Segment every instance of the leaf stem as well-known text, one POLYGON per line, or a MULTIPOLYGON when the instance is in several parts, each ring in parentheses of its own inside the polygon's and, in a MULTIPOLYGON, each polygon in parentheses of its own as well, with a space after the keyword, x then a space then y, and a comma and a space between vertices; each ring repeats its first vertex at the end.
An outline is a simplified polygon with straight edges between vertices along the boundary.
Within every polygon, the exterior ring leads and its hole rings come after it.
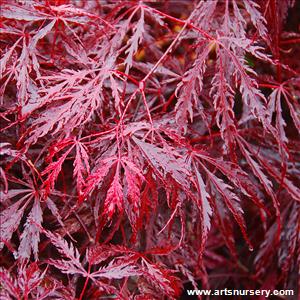
POLYGON ((86 290, 89 279, 90 272, 91 268, 91 266, 89 263, 88 270, 88 276, 86 278, 82 291, 80 295, 79 300, 83 300, 82 299, 84 295, 85 291, 86 290))

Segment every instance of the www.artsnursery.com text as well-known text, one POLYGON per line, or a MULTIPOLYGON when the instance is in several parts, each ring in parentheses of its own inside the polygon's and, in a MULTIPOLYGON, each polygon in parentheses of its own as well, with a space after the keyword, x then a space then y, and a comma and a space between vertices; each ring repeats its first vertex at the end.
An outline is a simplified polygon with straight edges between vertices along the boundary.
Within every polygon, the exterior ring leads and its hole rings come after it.
POLYGON ((192 296, 264 296, 267 298, 274 295, 277 296, 293 296, 295 291, 291 290, 243 290, 239 289, 239 290, 224 288, 226 289, 218 290, 201 290, 193 289, 187 290, 187 295, 192 296))

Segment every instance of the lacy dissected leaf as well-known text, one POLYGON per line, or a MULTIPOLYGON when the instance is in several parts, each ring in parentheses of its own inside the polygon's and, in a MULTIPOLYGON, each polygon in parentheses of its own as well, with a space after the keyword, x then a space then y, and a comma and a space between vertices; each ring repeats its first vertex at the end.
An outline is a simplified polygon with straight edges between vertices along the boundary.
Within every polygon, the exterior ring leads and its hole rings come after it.
MULTIPOLYGON (((260 163, 268 173, 271 176, 280 184, 282 184, 293 199, 299 202, 300 200, 300 190, 295 184, 287 175, 283 179, 281 172, 275 167, 267 161, 265 156, 260 154, 256 155, 256 156, 260 163)), ((256 147, 255 150, 257 151, 256 147)))
POLYGON ((109 189, 108 189, 106 197, 104 203, 103 213, 110 221, 117 208, 119 212, 123 211, 124 202, 123 204, 123 188, 120 182, 120 177, 118 167, 114 177, 109 189))
POLYGON ((176 112, 176 120, 179 126, 183 127, 186 123, 188 116, 192 122, 193 120, 193 107, 199 107, 199 103, 198 96, 200 94, 203 87, 203 76, 205 72, 206 66, 206 60, 210 50, 210 46, 205 46, 201 53, 199 54, 192 67, 184 75, 182 81, 178 85, 175 93, 180 96, 179 97, 175 108, 176 112))
POLYGON ((44 277, 46 272, 47 272, 47 267, 42 273, 37 264, 36 262, 28 264, 25 260, 25 262, 22 262, 20 266, 18 271, 19 281, 19 285, 23 291, 25 297, 32 292, 37 289, 44 277))
POLYGON ((212 20, 213 20, 213 15, 217 6, 218 2, 218 0, 213 0, 211 1, 203 2, 199 2, 198 7, 198 8, 195 12, 195 16, 194 14, 193 20, 195 23, 199 28, 204 28, 202 29, 207 30, 210 28, 212 20))
POLYGON ((77 189, 79 193, 80 194, 84 185, 84 175, 87 174, 87 175, 90 173, 89 156, 86 149, 85 145, 77 141, 76 146, 76 154, 74 162, 74 178, 76 175, 77 183, 77 189))
POLYGON ((257 29, 261 37, 265 37, 267 33, 267 29, 265 25, 266 21, 262 14, 259 10, 259 5, 255 2, 251 0, 243 0, 243 3, 247 12, 249 13, 251 20, 253 24, 257 29))
POLYGON ((116 81, 112 75, 110 75, 110 79, 111 85, 112 94, 115 100, 115 107, 118 111, 120 115, 121 113, 121 108, 123 105, 120 94, 122 90, 121 91, 121 86, 119 84, 117 80, 116 81))
POLYGON ((248 150, 247 150, 243 142, 245 143, 246 142, 242 140, 240 137, 239 142, 238 141, 241 150, 252 170, 255 176, 257 176, 266 191, 271 197, 277 214, 278 214, 279 210, 278 205, 279 207, 278 201, 272 189, 272 183, 267 177, 263 171, 258 163, 252 158, 251 153, 253 156, 254 152, 249 149, 252 149, 248 147, 248 150), (249 150, 251 151, 249 154, 249 150))
POLYGON ((42 13, 37 10, 29 10, 19 5, 16 5, 16 3, 10 3, 10 5, 6 4, 2 5, 1 10, 1 16, 5 17, 5 18, 18 20, 31 21, 43 20, 45 18, 45 14, 42 13))
POLYGON ((102 160, 100 164, 100 168, 99 166, 95 171, 91 172, 90 176, 87 178, 83 195, 80 199, 80 201, 83 201, 87 195, 91 193, 94 189, 102 183, 102 181, 108 173, 111 168, 115 162, 116 161, 116 157, 110 157, 110 158, 102 160))
POLYGON ((57 221, 60 225, 65 230, 67 231, 61 215, 57 206, 54 201, 50 198, 48 197, 46 200, 46 204, 49 209, 54 217, 55 217, 57 221))
POLYGON ((236 188, 240 189, 243 194, 248 197, 259 207, 266 209, 266 208, 259 194, 261 194, 257 188, 252 182, 249 178, 249 175, 240 168, 237 164, 222 160, 223 159, 215 159, 211 157, 207 156, 207 154, 198 154, 202 159, 216 167, 219 171, 223 173, 236 187, 236 188))
POLYGON ((63 272, 67 273, 76 274, 74 273, 84 274, 86 273, 81 264, 80 259, 80 254, 77 248, 71 243, 69 243, 59 235, 58 234, 54 234, 49 231, 43 231, 50 240, 51 242, 56 248, 62 256, 66 258, 69 260, 55 260, 51 259, 50 258, 49 263, 55 266, 60 270, 63 272))
POLYGON ((269 96, 268 108, 270 112, 270 119, 274 113, 276 116, 276 126, 278 133, 280 142, 286 150, 286 144, 288 141, 285 130, 286 125, 287 125, 283 115, 282 106, 282 100, 284 99, 288 106, 290 111, 290 114, 293 120, 295 126, 300 134, 300 120, 299 115, 300 107, 298 102, 293 101, 288 91, 284 87, 280 86, 280 87, 275 89, 269 96))
POLYGON ((272 5, 270 3, 266 3, 262 2, 262 9, 265 13, 266 22, 266 26, 268 29, 267 41, 270 48, 275 58, 280 58, 280 44, 281 36, 283 32, 284 28, 284 21, 287 17, 288 13, 288 9, 293 7, 295 5, 295 1, 285 0, 283 1, 277 2, 272 5))
POLYGON ((226 245, 230 251, 230 254, 235 258, 236 258, 238 254, 237 253, 236 245, 233 232, 234 232, 234 227, 231 220, 228 210, 226 210, 226 205, 223 201, 219 201, 217 200, 221 200, 221 195, 213 192, 212 190, 212 195, 215 199, 215 205, 216 221, 223 235, 223 239, 226 245))
POLYGON ((217 177, 202 165, 210 180, 218 192, 222 197, 226 205, 230 211, 233 215, 241 230, 244 237, 250 248, 252 248, 251 243, 246 232, 246 226, 245 221, 243 215, 244 211, 240 205, 240 200, 236 194, 232 191, 232 187, 224 182, 223 180, 217 177))
MULTIPOLYGON (((42 220, 42 216, 44 207, 40 197, 36 197, 36 191, 32 189, 12 189, 7 194, 3 194, 2 200, 6 202, 11 201, 16 201, 6 209, 1 212, 1 242, 0 246, 2 250, 4 243, 9 243, 13 234, 19 227, 26 210, 32 201, 33 204, 29 213, 26 218, 26 222, 22 231, 20 243, 18 251, 14 253, 17 257, 28 258, 31 256, 31 250, 32 250, 36 259, 37 259, 39 239, 39 232, 37 232, 34 224, 41 226, 42 220), (17 199, 19 200, 12 200, 17 199)), ((46 205, 61 226, 65 229, 63 221, 55 202, 48 197, 46 201, 46 205)), ((22 182, 27 188, 31 186, 25 182, 22 182)))
POLYGON ((115 258, 122 255, 130 255, 135 254, 135 252, 129 249, 124 246, 118 246, 110 244, 111 245, 99 245, 89 248, 87 252, 87 258, 90 264, 93 265, 98 264, 105 261, 109 258, 115 258))
POLYGON ((7 241, 9 242, 12 236, 12 235, 17 229, 23 216, 25 209, 27 205, 28 201, 24 204, 24 199, 28 197, 27 195, 21 199, 1 212, 0 216, 0 220, 1 228, 0 226, 1 238, 0 249, 2 249, 4 245, 2 241, 7 241))
POLYGON ((43 184, 45 188, 46 194, 49 194, 50 191, 54 189, 55 182, 60 172, 61 172, 62 166, 66 158, 72 149, 73 148, 69 148, 56 162, 52 162, 42 173, 42 175, 47 175, 47 177, 43 184))
POLYGON ((235 146, 235 139, 236 127, 234 121, 235 118, 233 109, 234 101, 234 93, 232 87, 228 83, 225 70, 228 63, 228 61, 224 55, 224 51, 220 50, 218 53, 219 56, 218 61, 219 65, 218 67, 219 71, 212 80, 212 87, 210 93, 214 100, 214 107, 217 113, 216 116, 216 120, 217 124, 220 129, 224 140, 226 145, 227 150, 231 150, 232 154, 235 146))
POLYGON ((86 146, 82 143, 73 139, 69 138, 70 139, 65 139, 57 143, 55 143, 49 154, 48 159, 50 161, 52 161, 53 157, 57 155, 61 151, 69 146, 65 153, 55 162, 51 162, 48 166, 42 173, 42 175, 47 175, 44 185, 46 193, 47 194, 54 189, 55 183, 61 171, 63 163, 64 163, 67 157, 75 147, 75 152, 76 152, 73 165, 74 166, 73 175, 76 179, 77 187, 78 194, 81 195, 84 184, 85 184, 84 179, 90 172, 89 157, 86 146))
POLYGON ((139 270, 137 266, 133 265, 131 261, 125 262, 127 261, 122 261, 116 262, 112 261, 105 267, 103 267, 98 270, 91 275, 94 278, 99 278, 116 279, 120 279, 126 277, 133 276, 137 276, 142 274, 141 270, 139 270))
POLYGON ((6 269, 0 268, 0 275, 2 286, 0 294, 3 299, 19 299, 23 298, 40 297, 45 297, 55 290, 55 288, 51 289, 40 285, 45 277, 47 271, 47 267, 43 272, 39 267, 38 264, 34 262, 29 264, 27 260, 25 260, 18 263, 17 274, 17 278, 15 278, 8 273, 6 269))
MULTIPOLYGON (((9 297, 14 297, 16 296, 20 298, 21 297, 20 292, 20 290, 15 279, 11 277, 11 275, 9 271, 1 267, 0 270, 1 285, 4 291, 8 293, 5 295, 9 300, 9 297)), ((1 291, 1 296, 4 296, 1 291)))
POLYGON ((54 266, 55 267, 63 273, 68 274, 82 274, 85 272, 77 266, 75 265, 73 261, 64 260, 52 259, 51 259, 47 261, 49 264, 54 266))
POLYGON ((296 261, 297 257, 297 252, 296 248, 300 238, 299 232, 300 228, 300 224, 299 220, 300 216, 300 212, 299 203, 294 202, 290 209, 290 213, 287 218, 287 222, 284 227, 283 231, 281 233, 281 243, 278 254, 279 258, 279 265, 281 268, 282 274, 282 278, 286 280, 288 279, 285 279, 290 267, 294 263, 296 267, 299 267, 299 261, 296 261))
POLYGON ((24 230, 21 236, 20 244, 18 250, 18 258, 30 258, 31 252, 32 251, 34 255, 35 260, 39 259, 38 258, 38 247, 40 239, 40 232, 37 226, 41 226, 43 219, 43 213, 40 204, 40 199, 35 197, 34 203, 30 212, 27 219, 24 230))
POLYGON ((258 88, 257 82, 247 74, 249 73, 255 75, 255 72, 251 68, 247 66, 243 58, 236 57, 230 50, 227 53, 232 61, 236 68, 234 75, 240 82, 239 88, 242 95, 245 106, 246 107, 243 114, 242 121, 249 119, 247 112, 251 112, 252 115, 260 120, 264 126, 269 127, 269 123, 266 123, 268 115, 268 112, 263 104, 266 100, 265 97, 258 88))
POLYGON ((171 153, 161 148, 155 147, 157 146, 142 141, 134 137, 132 138, 139 147, 147 160, 154 170, 161 178, 165 178, 168 174, 185 190, 189 190, 189 183, 187 178, 189 174, 189 172, 185 167, 183 159, 179 155, 175 156, 171 151, 171 153))
POLYGON ((130 221, 132 227, 133 227, 136 232, 139 226, 137 223, 140 218, 141 214, 140 209, 141 211, 141 185, 145 179, 141 171, 136 166, 134 163, 127 159, 123 159, 122 161, 125 170, 125 174, 127 185, 127 203, 126 212, 130 221))
POLYGON ((203 228, 203 238, 202 236, 203 244, 202 248, 208 236, 208 233, 210 229, 211 225, 212 209, 210 205, 209 200, 210 196, 206 190, 206 187, 202 177, 197 168, 195 168, 196 178, 196 184, 200 200, 200 204, 199 207, 201 214, 201 220, 203 228))
POLYGON ((31 144, 36 142, 38 138, 45 136, 51 130, 53 135, 63 129, 68 133, 78 126, 82 125, 91 120, 94 112, 102 107, 104 97, 103 92, 103 83, 109 76, 109 70, 112 66, 113 62, 108 60, 99 73, 91 78, 88 78, 93 74, 93 70, 87 70, 79 71, 67 70, 59 76, 53 76, 43 77, 43 80, 49 81, 52 85, 49 84, 49 87, 43 91, 44 97, 37 99, 38 103, 34 104, 35 108, 43 107, 48 103, 56 103, 44 111, 39 118, 33 121, 30 131, 30 136, 25 143, 31 144), (63 99, 63 103, 59 103, 63 99), (85 80, 87 83, 83 83, 85 80))
POLYGON ((300 106, 298 2, 293 0, 125 1, 25 0, 1 0, 0 59, 1 82, 0 87, 0 203, 1 299, 79 299, 164 300, 185 298, 189 289, 222 289, 227 286, 235 290, 280 290, 297 291, 300 260, 299 244, 300 162, 300 106))
MULTIPOLYGON (((18 100, 20 104, 25 106, 31 98, 35 98, 37 93, 37 88, 35 83, 31 78, 32 69, 40 76, 39 65, 36 51, 36 47, 37 43, 47 35, 51 30, 55 24, 56 20, 52 20, 49 24, 45 26, 39 31, 31 38, 30 42, 26 42, 25 38, 17 40, 17 41, 9 51, 4 55, 2 59, 1 71, 4 72, 9 68, 7 62, 11 59, 14 52, 17 46, 21 46, 22 50, 19 57, 15 63, 7 70, 7 74, 3 73, 8 76, 8 80, 12 76, 14 76, 17 82, 18 92, 18 100)), ((7 83, 7 81, 3 88, 4 90, 7 83)))
POLYGON ((126 67, 125 73, 129 73, 128 72, 131 67, 133 63, 133 55, 137 52, 138 48, 139 45, 143 36, 144 30, 144 9, 142 8, 141 7, 140 12, 141 15, 139 20, 136 24, 133 29, 133 33, 130 39, 129 39, 127 43, 128 47, 125 52, 127 55, 126 59, 125 59, 124 63, 126 67))
POLYGON ((172 299, 172 298, 177 299, 175 298, 179 295, 181 288, 181 287, 177 278, 168 271, 162 268, 158 265, 153 264, 149 263, 146 259, 143 259, 142 262, 143 268, 144 266, 143 271, 146 277, 150 284, 154 286, 157 290, 165 294, 172 299))

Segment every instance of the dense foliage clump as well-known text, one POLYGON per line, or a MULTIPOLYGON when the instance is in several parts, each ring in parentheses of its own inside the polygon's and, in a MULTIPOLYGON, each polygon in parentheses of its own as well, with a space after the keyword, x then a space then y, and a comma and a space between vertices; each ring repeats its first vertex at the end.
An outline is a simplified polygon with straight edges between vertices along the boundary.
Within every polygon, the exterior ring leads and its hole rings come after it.
POLYGON ((1 299, 131 299, 139 300, 178 299, 186 294, 185 289, 233 288, 238 289, 294 289, 296 300, 300 262, 300 142, 299 11, 299 2, 290 0, 253 1, 249 0, 171 1, 49 0, 3 0, 1 4, 1 86, 0 90, 1 116, 1 202, 1 249, 0 288, 1 299))

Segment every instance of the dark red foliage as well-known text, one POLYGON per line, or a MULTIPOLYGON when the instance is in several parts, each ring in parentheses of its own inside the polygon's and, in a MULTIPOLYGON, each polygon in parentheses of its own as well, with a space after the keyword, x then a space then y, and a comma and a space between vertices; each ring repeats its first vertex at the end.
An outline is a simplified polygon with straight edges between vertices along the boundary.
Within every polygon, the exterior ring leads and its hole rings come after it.
POLYGON ((286 0, 146 1, 78 0, 3 0, 1 4, 1 113, 1 202, 1 250, 0 289, 1 299, 152 299, 185 299, 187 288, 204 289, 294 289, 296 300, 300 262, 300 128, 299 1, 286 0))

